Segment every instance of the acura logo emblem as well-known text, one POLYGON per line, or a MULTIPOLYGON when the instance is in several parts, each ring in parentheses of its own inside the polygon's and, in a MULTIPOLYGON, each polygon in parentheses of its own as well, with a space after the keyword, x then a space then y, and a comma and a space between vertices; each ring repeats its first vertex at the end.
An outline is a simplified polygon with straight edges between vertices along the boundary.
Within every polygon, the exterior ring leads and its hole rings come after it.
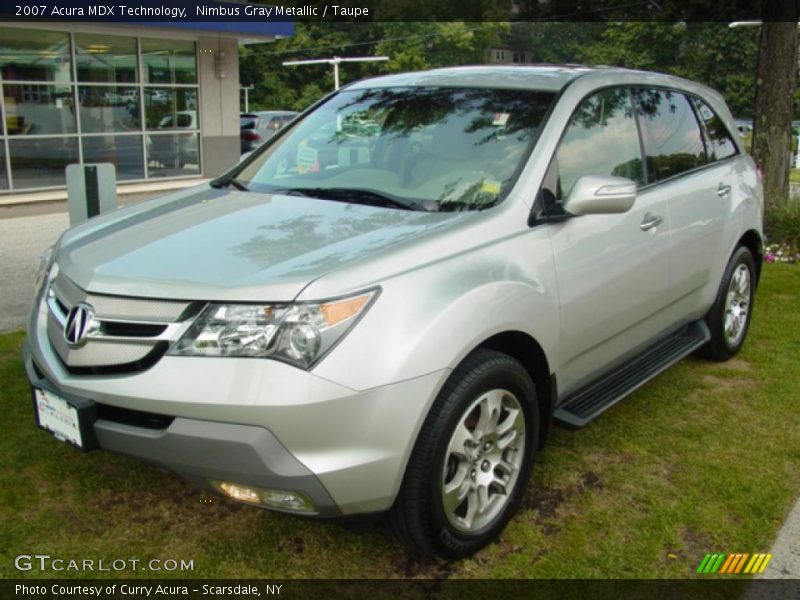
POLYGON ((84 303, 78 303, 72 307, 67 316, 64 331, 64 338, 69 346, 76 347, 85 342, 86 337, 94 317, 94 310, 91 305, 84 303))

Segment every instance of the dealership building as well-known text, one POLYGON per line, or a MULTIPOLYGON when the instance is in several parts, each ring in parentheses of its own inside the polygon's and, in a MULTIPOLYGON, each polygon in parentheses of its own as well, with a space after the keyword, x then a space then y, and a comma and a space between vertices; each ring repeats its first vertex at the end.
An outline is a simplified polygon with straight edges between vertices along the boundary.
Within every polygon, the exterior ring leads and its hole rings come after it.
POLYGON ((237 162, 240 148, 239 129, 240 98, 238 44, 264 43, 293 34, 293 22, 246 22, 146 23, 123 24, 74 22, 54 23, 0 23, 0 202, 18 194, 43 197, 63 195, 66 165, 77 163, 114 163, 119 185, 165 182, 166 186, 217 175, 237 162))

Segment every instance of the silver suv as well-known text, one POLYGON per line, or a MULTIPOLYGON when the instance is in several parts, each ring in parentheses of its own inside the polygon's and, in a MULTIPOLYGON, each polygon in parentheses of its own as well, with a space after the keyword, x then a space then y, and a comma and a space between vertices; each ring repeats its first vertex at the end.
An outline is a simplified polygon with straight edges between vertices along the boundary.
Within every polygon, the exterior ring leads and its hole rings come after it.
POLYGON ((328 518, 387 512, 400 537, 424 554, 453 557, 470 554, 494 538, 519 507, 536 454, 554 421, 580 428, 670 365, 696 350, 716 361, 737 353, 747 333, 762 256, 762 192, 759 174, 736 135, 732 117, 719 94, 701 85, 666 75, 617 69, 473 67, 394 75, 355 83, 321 100, 228 174, 206 185, 122 209, 67 231, 43 263, 24 355, 39 426, 83 449, 102 448, 153 463, 238 501, 275 510, 328 518))

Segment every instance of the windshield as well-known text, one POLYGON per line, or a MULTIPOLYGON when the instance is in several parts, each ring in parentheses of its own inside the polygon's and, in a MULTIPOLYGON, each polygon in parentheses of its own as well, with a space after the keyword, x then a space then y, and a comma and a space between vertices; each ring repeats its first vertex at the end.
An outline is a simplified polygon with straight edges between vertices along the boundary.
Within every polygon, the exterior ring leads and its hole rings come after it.
POLYGON ((292 193, 357 201, 360 196, 352 191, 368 192, 390 200, 397 206, 425 210, 474 210, 494 205, 508 192, 529 153, 537 131, 554 96, 552 92, 509 89, 389 88, 341 91, 304 118, 237 175, 237 179, 251 191, 292 193), (343 189, 349 192, 345 199, 341 195, 343 189))

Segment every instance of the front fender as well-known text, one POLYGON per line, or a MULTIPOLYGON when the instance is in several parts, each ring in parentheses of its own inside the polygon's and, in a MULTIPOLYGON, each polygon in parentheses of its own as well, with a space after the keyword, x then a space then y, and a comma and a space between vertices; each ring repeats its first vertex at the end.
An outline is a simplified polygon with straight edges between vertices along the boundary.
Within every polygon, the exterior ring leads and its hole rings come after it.
POLYGON ((358 391, 418 377, 438 370, 455 368, 467 354, 489 337, 504 331, 520 331, 532 336, 542 347, 551 365, 556 364, 555 350, 559 327, 559 312, 549 234, 544 226, 524 231, 489 245, 415 269, 381 282, 381 295, 365 316, 333 351, 314 370, 315 374, 358 391))

